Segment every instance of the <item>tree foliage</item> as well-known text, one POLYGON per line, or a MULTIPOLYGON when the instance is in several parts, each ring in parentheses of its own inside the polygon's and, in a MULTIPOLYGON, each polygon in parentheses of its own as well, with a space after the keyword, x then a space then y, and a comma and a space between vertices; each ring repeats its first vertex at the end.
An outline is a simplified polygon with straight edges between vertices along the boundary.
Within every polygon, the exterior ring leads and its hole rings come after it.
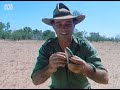
POLYGON ((47 30, 43 32, 42 37, 45 41, 46 40, 50 38, 54 38, 55 37, 55 33, 54 32, 50 30, 47 30))
MULTIPOLYGON (((9 22, 5 24, 1 22, 0 23, 0 39, 4 39, 5 41, 5 39, 14 40, 46 40, 50 38, 54 38, 55 36, 55 32, 50 30, 44 30, 44 31, 36 29, 32 30, 32 28, 28 27, 23 27, 22 29, 16 30, 12 31, 14 30, 10 30, 10 22, 9 22)), ((74 32, 73 33, 75 36, 80 37, 84 37, 88 39, 90 41, 97 41, 95 42, 104 41, 112 41, 119 42, 120 40, 120 34, 116 35, 115 39, 114 37, 109 37, 109 38, 105 36, 102 36, 98 33, 100 32, 92 32, 88 33, 84 30, 82 31, 81 29, 81 31, 75 28, 74 32), (90 35, 87 35, 88 34, 90 35)), ((77 12, 73 12, 77 14, 79 13, 77 12)))

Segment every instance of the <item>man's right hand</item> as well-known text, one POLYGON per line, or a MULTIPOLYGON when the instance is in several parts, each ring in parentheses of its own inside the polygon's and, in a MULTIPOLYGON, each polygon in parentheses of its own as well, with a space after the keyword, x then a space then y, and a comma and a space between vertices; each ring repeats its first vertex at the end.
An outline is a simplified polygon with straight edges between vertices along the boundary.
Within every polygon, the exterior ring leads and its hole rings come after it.
POLYGON ((65 67, 65 64, 67 60, 64 52, 59 52, 52 54, 49 59, 49 65, 48 65, 51 72, 56 72, 58 67, 65 67))

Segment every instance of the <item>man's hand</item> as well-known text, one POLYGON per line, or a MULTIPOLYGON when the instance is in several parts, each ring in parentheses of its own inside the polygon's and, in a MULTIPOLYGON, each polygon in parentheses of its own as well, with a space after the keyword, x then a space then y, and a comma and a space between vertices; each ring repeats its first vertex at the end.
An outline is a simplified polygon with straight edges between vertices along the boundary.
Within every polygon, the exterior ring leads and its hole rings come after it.
POLYGON ((68 66, 69 70, 70 70, 75 73, 84 73, 85 69, 87 63, 83 60, 81 59, 77 56, 74 55, 70 58, 68 59, 72 62, 68 63, 68 66))
POLYGON ((65 67, 66 60, 67 60, 65 55, 66 54, 62 52, 58 52, 53 54, 52 54, 49 59, 49 65, 48 65, 51 71, 52 72, 56 72, 58 67, 65 67))

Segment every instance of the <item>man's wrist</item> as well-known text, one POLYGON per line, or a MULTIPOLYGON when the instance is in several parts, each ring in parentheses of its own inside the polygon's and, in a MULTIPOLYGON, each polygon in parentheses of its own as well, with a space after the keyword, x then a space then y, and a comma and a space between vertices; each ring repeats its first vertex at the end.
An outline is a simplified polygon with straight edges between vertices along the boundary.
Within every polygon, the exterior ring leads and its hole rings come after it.
POLYGON ((96 72, 96 68, 93 64, 89 63, 88 63, 92 68, 94 72, 95 74, 96 72))
POLYGON ((48 66, 48 72, 52 74, 53 73, 56 71, 49 65, 48 66))
POLYGON ((92 64, 90 63, 86 63, 86 67, 85 65, 83 75, 87 75, 91 73, 96 73, 96 67, 92 64), (92 70, 91 71, 91 69, 92 69, 92 70))

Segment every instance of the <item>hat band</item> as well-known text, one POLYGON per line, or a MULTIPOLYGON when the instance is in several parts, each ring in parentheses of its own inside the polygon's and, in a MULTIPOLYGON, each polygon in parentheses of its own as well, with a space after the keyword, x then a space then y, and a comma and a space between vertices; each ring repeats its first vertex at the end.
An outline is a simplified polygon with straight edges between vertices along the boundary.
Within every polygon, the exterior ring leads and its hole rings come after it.
POLYGON ((72 14, 69 12, 61 12, 59 13, 54 15, 53 18, 60 17, 70 15, 72 14))

